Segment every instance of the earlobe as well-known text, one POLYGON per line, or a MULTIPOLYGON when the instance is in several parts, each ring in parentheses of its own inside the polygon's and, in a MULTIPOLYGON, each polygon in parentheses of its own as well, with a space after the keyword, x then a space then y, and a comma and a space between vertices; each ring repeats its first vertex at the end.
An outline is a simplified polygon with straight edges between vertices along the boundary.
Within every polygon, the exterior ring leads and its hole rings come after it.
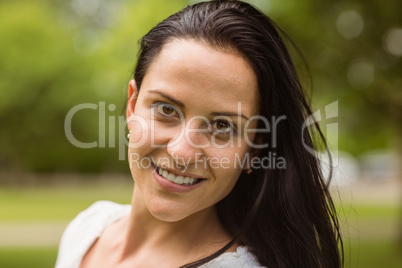
POLYGON ((130 117, 132 117, 134 113, 136 103, 138 95, 138 89, 136 85, 135 80, 131 80, 129 83, 128 88, 128 97, 126 113, 127 121, 127 126, 130 131, 131 129, 131 122, 130 117))
MULTIPOLYGON (((260 156, 261 150, 262 149, 252 147, 248 152, 249 156, 249 158, 252 162, 252 159, 260 156)), ((253 170, 249 161, 242 170, 249 175, 253 172, 253 170)), ((263 139, 261 136, 257 136, 256 138, 255 136, 254 143, 256 145, 262 145, 263 143, 263 139)))
POLYGON ((252 160, 255 156, 252 151, 253 150, 249 150, 251 151, 246 154, 249 154, 249 161, 247 161, 245 162, 245 166, 243 168, 243 172, 244 172, 249 175, 253 172, 253 170, 251 164, 252 160))

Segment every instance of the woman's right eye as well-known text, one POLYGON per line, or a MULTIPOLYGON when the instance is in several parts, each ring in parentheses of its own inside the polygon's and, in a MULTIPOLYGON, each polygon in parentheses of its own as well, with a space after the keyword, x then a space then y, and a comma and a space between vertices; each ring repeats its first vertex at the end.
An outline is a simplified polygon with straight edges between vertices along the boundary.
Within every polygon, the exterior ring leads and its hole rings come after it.
POLYGON ((156 103, 151 106, 159 113, 165 116, 175 116, 175 117, 179 116, 179 114, 176 108, 172 105, 165 103, 156 103))

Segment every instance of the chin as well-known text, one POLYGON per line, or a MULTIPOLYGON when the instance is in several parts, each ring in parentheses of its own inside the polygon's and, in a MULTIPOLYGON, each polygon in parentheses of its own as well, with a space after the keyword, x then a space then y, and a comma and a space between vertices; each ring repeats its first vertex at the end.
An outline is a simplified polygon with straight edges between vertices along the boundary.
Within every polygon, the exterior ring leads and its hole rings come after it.
POLYGON ((163 200, 159 202, 151 201, 147 206, 149 211, 152 216, 161 221, 170 222, 177 222, 184 219, 194 213, 186 213, 184 208, 180 206, 170 205, 168 204, 171 202, 163 201, 163 200))

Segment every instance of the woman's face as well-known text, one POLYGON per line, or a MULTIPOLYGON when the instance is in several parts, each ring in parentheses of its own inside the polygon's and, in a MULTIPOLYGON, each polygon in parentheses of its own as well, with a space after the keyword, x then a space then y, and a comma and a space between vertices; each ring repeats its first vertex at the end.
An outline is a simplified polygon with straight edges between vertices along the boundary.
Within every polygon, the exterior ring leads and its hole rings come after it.
POLYGON ((243 159, 250 149, 249 143, 253 141, 255 133, 249 130, 256 128, 257 121, 247 120, 259 112, 259 97, 256 77, 251 67, 242 57, 233 52, 225 52, 210 47, 200 42, 191 40, 176 39, 165 45, 160 54, 151 64, 142 82, 141 89, 138 93, 134 81, 131 81, 129 87, 129 99, 127 113, 131 133, 129 151, 129 160, 131 172, 135 182, 136 190, 153 216, 163 221, 178 221, 196 213, 212 208, 232 190, 245 166, 241 166, 243 159), (249 131, 245 133, 245 126, 249 131))

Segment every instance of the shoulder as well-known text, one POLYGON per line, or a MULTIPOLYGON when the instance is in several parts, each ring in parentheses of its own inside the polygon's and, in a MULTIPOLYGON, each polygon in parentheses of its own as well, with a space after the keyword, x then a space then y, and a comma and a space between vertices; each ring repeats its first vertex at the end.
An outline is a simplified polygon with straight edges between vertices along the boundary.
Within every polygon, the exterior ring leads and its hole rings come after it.
POLYGON ((131 205, 123 205, 108 201, 97 201, 85 210, 79 213, 68 225, 63 234, 60 242, 58 255, 56 265, 56 267, 78 267, 81 260, 84 255, 90 247, 101 234, 105 228, 107 226, 131 212, 131 205), (71 263, 78 263, 78 265, 62 265, 67 262, 71 263))
POLYGON ((79 213, 69 224, 65 230, 62 237, 62 242, 66 242, 77 238, 80 240, 76 242, 82 241, 82 235, 90 233, 91 234, 100 234, 106 226, 112 223, 124 215, 129 213, 131 209, 131 205, 123 205, 119 204, 109 201, 97 201, 85 210, 79 213))
POLYGON ((239 246, 235 252, 228 252, 223 254, 209 262, 201 266, 203 268, 222 268, 226 267, 235 268, 266 268, 260 265, 257 259, 247 248, 243 246, 239 246))

